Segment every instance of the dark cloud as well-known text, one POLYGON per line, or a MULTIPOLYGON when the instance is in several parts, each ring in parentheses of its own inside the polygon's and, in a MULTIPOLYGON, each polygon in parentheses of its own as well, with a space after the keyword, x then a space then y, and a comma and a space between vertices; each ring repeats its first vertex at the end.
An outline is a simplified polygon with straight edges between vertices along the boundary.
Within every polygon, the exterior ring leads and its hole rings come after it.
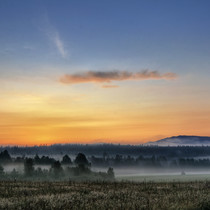
POLYGON ((139 72, 119 71, 91 71, 73 74, 66 74, 61 77, 60 80, 61 83, 69 84, 86 83, 109 83, 113 81, 134 80, 162 80, 160 79, 168 80, 172 80, 177 78, 177 74, 170 72, 162 74, 157 71, 144 70, 144 71, 139 72))

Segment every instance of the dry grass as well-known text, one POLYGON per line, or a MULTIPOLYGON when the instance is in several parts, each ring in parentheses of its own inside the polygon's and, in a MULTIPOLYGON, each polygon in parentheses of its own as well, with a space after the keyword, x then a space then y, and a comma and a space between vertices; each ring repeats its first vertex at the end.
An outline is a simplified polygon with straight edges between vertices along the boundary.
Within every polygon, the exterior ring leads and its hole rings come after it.
POLYGON ((0 182, 0 209, 57 209, 104 209, 180 209, 210 209, 210 182, 165 183, 141 183, 119 182, 115 182, 111 183, 107 182, 76 182, 14 182, 7 181, 3 182, 0 182))

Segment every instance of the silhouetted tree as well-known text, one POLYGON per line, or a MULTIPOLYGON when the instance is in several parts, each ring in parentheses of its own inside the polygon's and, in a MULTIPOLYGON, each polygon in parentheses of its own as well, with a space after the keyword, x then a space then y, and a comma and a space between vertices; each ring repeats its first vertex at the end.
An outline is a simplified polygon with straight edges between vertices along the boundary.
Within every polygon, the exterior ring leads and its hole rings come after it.
POLYGON ((40 160, 41 160, 39 156, 36 154, 34 158, 34 162, 37 164, 40 164, 40 160))
POLYGON ((62 162, 60 163, 65 164, 72 164, 71 158, 67 155, 65 155, 64 157, 63 155, 62 162))
POLYGON ((110 179, 114 179, 114 177, 115 177, 113 168, 109 167, 107 172, 108 176, 110 179))
POLYGON ((75 174, 78 175, 85 173, 89 173, 91 172, 89 167, 90 167, 91 164, 88 161, 86 157, 83 153, 79 153, 76 157, 75 161, 74 161, 77 166, 77 168, 75 170, 75 174))
POLYGON ((4 150, 4 151, 0 153, 0 161, 4 162, 8 162, 12 160, 10 155, 9 154, 7 150, 4 150))
POLYGON ((34 162, 32 158, 26 158, 24 164, 24 172, 26 176, 32 176, 34 171, 34 162))
POLYGON ((18 163, 24 163, 25 157, 16 157, 15 162, 18 163))
POLYGON ((123 161, 122 156, 123 155, 116 154, 115 159, 114 158, 115 165, 119 165, 122 164, 123 161))
POLYGON ((61 165, 60 161, 56 161, 52 164, 51 169, 51 171, 56 179, 57 178, 61 175, 61 174, 63 171, 63 169, 61 165))
POLYGON ((43 164, 50 165, 51 164, 52 165, 55 161, 55 159, 53 158, 51 158, 47 156, 42 156, 39 161, 39 164, 43 164))
POLYGON ((0 176, 4 175, 4 169, 0 164, 0 176))
POLYGON ((90 165, 86 157, 83 153, 79 153, 76 157, 75 161, 74 161, 76 165, 81 166, 79 165, 89 166, 90 166, 90 165))

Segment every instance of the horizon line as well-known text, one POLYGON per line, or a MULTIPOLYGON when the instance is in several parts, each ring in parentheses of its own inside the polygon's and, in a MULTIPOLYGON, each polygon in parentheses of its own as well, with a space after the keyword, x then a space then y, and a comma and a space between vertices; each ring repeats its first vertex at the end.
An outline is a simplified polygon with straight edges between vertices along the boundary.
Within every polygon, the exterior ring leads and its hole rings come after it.
POLYGON ((168 137, 153 141, 149 141, 142 143, 131 144, 127 143, 122 143, 112 142, 114 143, 109 142, 105 142, 87 143, 79 143, 81 142, 75 143, 57 143, 49 144, 45 143, 37 145, 35 144, 31 145, 23 144, 0 144, 0 147, 37 147, 46 146, 48 147, 58 145, 112 145, 133 146, 159 146, 157 145, 145 145, 152 142, 156 142, 161 140, 169 138, 181 137, 209 137, 210 139, 210 136, 206 136, 190 135, 175 135, 177 136, 172 136, 168 137))

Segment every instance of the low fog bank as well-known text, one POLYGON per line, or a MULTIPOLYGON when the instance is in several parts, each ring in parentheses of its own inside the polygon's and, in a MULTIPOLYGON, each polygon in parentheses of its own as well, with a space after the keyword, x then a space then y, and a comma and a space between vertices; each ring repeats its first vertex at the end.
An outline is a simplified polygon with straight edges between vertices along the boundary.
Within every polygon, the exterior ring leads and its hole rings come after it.
MULTIPOLYGON (((163 168, 159 169, 155 168, 139 168, 125 167, 123 168, 114 168, 115 176, 117 177, 136 176, 149 176, 172 175, 193 175, 210 174, 210 167, 209 169, 203 168, 199 168, 198 170, 194 168, 177 168, 169 169, 163 168)), ((96 171, 104 171, 107 169, 103 168, 93 167, 93 170, 96 171)))
POLYGON ((114 179, 114 176, 118 177, 141 176, 150 176, 171 175, 210 174, 210 158, 198 158, 168 157, 163 155, 157 156, 153 155, 147 156, 142 155, 138 156, 122 155, 116 154, 111 156, 106 153, 100 156, 87 156, 83 153, 79 153, 73 157, 66 154, 51 156, 44 155, 40 156, 38 154, 27 156, 13 156, 6 150, 0 152, 0 174, 0 178, 7 178, 32 179, 52 180, 57 179, 61 180, 78 179, 88 179, 94 180, 102 179, 109 180, 114 179))
MULTIPOLYGON (((3 169, 4 167, 4 172, 9 173, 13 171, 14 170, 18 172, 19 173, 23 174, 24 172, 24 163, 9 163, 7 164, 2 164, 3 169)), ((48 165, 34 165, 34 169, 36 170, 40 168, 42 170, 50 170, 50 167, 52 166, 48 165)))
POLYGON ((22 163, 7 163, 9 164, 4 163, 6 164, 2 164, 2 166, 4 170, 4 172, 9 173, 10 173, 14 170, 18 172, 19 173, 23 173, 24 169, 24 164, 22 163))
MULTIPOLYGON (((209 174, 210 176, 210 169, 202 168, 197 169, 193 168, 169 168, 171 169, 165 168, 152 168, 144 167, 146 168, 128 167, 113 167, 114 171, 116 177, 125 176, 143 176, 147 175, 149 176, 154 175, 152 176, 159 175, 180 175, 184 173, 190 175, 209 174)), ((12 163, 8 164, 2 164, 5 173, 10 173, 15 170, 16 171, 21 174, 25 173, 24 172, 24 163, 12 163)), ((35 164, 34 167, 35 170, 39 170, 39 169, 43 170, 47 170, 49 171, 51 167, 51 165, 45 165, 35 164)), ((95 172, 107 172, 107 167, 93 167, 95 166, 91 167, 91 170, 95 172)), ((67 165, 62 165, 62 166, 64 170, 69 167, 67 165)))

